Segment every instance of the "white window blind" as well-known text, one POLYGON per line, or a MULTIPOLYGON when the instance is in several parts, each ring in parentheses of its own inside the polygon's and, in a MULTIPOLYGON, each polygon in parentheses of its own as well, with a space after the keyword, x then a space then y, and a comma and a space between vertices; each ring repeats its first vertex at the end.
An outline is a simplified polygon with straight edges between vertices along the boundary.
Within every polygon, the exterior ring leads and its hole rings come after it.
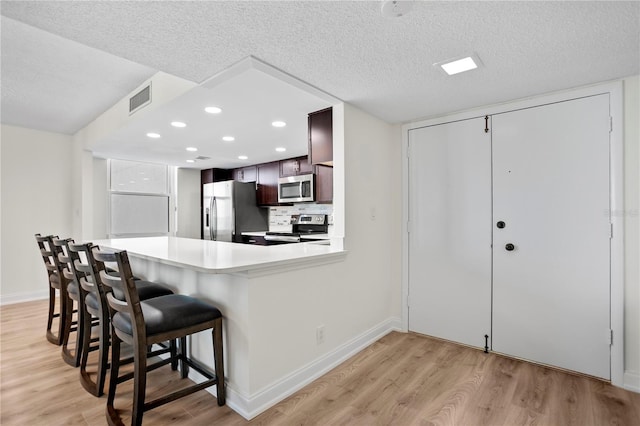
POLYGON ((163 165, 120 160, 110 160, 110 236, 115 237, 165 235, 169 234, 169 207, 170 203, 168 186, 168 167, 163 165))

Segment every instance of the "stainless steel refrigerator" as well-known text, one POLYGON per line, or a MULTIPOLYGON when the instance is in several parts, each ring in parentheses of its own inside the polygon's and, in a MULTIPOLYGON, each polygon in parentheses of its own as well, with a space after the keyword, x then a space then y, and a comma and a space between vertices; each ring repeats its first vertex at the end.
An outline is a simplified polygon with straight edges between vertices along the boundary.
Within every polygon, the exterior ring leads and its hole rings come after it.
POLYGON ((204 239, 231 242, 242 242, 242 232, 261 231, 268 231, 268 209, 258 207, 256 203, 256 190, 255 183, 245 183, 233 181, 223 181, 203 185, 203 214, 202 218, 204 239))

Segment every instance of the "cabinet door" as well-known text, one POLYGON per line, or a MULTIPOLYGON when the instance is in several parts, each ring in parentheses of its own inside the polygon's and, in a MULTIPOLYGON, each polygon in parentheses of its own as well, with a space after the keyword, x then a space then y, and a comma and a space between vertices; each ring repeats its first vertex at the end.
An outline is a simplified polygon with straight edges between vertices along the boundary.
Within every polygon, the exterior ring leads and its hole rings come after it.
POLYGON ((284 177, 300 175, 309 174, 313 173, 313 165, 310 164, 307 156, 304 156, 280 161, 280 177, 284 177))
POLYGON ((279 162, 266 163, 257 165, 257 205, 278 205, 278 183, 280 167, 279 162))
POLYGON ((214 176, 213 169, 205 169, 201 170, 201 185, 214 182, 214 176))
POLYGON ((332 203, 333 199, 333 167, 329 166, 321 165, 317 165, 316 168, 315 180, 316 202, 319 203, 332 203))
POLYGON ((307 174, 312 174, 314 171, 314 167, 310 162, 308 156, 305 156, 297 158, 298 164, 298 174, 302 175, 307 174))
POLYGON ((417 129, 409 131, 410 221, 409 246, 409 330, 478 347, 485 347, 485 335, 490 335, 491 301, 491 136, 485 132, 485 118, 480 118, 417 129))
POLYGON ((332 107, 324 110, 319 111, 309 114, 308 118, 309 158, 312 165, 329 162, 333 162, 333 142, 332 119, 332 107))
POLYGON ((233 170, 233 180, 241 182, 257 182, 257 170, 256 166, 246 166, 248 167, 238 168, 233 170))
POLYGON ((296 159, 289 159, 285 160, 280 160, 280 177, 285 177, 294 176, 299 173, 299 161, 296 159))
POLYGON ((233 180, 234 178, 233 170, 214 168, 209 169, 205 169, 201 170, 201 184, 203 185, 209 183, 224 181, 229 180, 233 180))
POLYGON ((493 350, 518 357, 573 370, 605 379, 610 377, 609 291, 610 281, 609 152, 609 95, 605 94, 496 115, 492 120, 494 201, 493 310, 493 350), (498 221, 504 222, 504 227, 496 227, 498 221))

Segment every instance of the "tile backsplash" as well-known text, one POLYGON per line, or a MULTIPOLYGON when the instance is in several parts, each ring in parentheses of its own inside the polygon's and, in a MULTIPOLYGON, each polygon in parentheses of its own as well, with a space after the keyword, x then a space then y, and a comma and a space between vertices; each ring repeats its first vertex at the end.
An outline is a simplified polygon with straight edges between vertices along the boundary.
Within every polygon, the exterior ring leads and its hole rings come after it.
POLYGON ((329 204, 300 203, 292 206, 287 206, 269 207, 269 230, 277 232, 291 232, 291 216, 295 214, 324 214, 328 215, 329 231, 330 234, 333 222, 333 205, 329 204))

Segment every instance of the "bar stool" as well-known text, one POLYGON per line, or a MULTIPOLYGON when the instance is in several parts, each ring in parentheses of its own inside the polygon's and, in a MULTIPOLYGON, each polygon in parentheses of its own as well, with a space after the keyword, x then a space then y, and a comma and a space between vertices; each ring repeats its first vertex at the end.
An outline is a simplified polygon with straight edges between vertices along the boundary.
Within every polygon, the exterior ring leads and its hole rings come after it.
MULTIPOLYGON (((72 261, 71 268, 75 276, 76 281, 85 294, 84 304, 87 314, 84 319, 82 342, 82 355, 80 361, 80 379, 82 387, 93 395, 98 397, 103 395, 106 373, 109 367, 108 359, 110 340, 110 314, 104 287, 100 281, 100 271, 106 270, 104 264, 95 260, 93 250, 98 248, 91 243, 83 244, 68 243, 68 251, 72 261), (87 371, 88 357, 90 353, 98 350, 98 359, 96 379, 92 379, 91 374, 87 371), (92 345, 96 340, 91 338, 91 326, 94 322, 98 327, 97 345, 92 345)), ((142 300, 149 299, 155 297, 174 294, 170 289, 160 284, 136 279, 135 284, 142 300)), ((170 352, 171 348, 155 352, 154 355, 170 352)), ((117 276, 118 271, 109 271, 108 273, 117 276)))
POLYGON ((59 266, 53 242, 54 236, 50 235, 46 236, 41 236, 41 234, 34 234, 47 272, 49 292, 49 307, 46 334, 47 341, 57 345, 61 345, 63 341, 65 327, 67 322, 69 298, 67 294, 67 290, 66 283, 59 266), (52 330, 54 318, 59 318, 57 334, 52 330), (59 309, 56 313, 56 296, 57 294, 59 309))
POLYGON ((216 384, 218 406, 225 405, 225 394, 222 337, 222 314, 217 308, 195 298, 183 295, 169 295, 141 301, 133 279, 127 252, 123 251, 112 253, 100 251, 94 253, 95 259, 102 262, 115 263, 120 274, 120 278, 109 275, 104 271, 100 273, 103 286, 113 289, 112 293, 107 293, 107 298, 112 311, 111 325, 112 337, 112 362, 107 403, 107 419, 110 424, 121 424, 122 421, 114 406, 114 401, 117 385, 131 378, 129 374, 119 377, 119 366, 120 346, 122 341, 134 346, 134 389, 132 415, 132 425, 141 425, 144 412, 216 384), (147 347, 162 341, 180 339, 178 358, 180 363, 182 379, 187 377, 187 366, 194 369, 208 379, 203 382, 171 393, 145 403, 146 385, 146 373, 160 365, 168 363, 172 360, 165 360, 153 365, 147 365, 147 347), (186 336, 208 329, 212 329, 215 375, 204 369, 187 357, 186 336))
POLYGON ((64 328, 62 340, 62 358, 68 364, 75 367, 79 367, 82 351, 82 345, 83 331, 85 326, 91 328, 91 322, 85 324, 85 317, 87 314, 84 300, 87 293, 80 286, 77 281, 75 272, 73 268, 73 261, 69 251, 69 243, 74 241, 71 239, 64 239, 54 238, 53 241, 54 250, 63 278, 66 283, 67 293, 69 299, 67 305, 69 313, 67 315, 68 319, 72 318, 73 312, 77 312, 77 317, 76 321, 66 321, 64 328), (68 346, 70 336, 74 331, 76 334, 75 353, 71 353, 68 346))

